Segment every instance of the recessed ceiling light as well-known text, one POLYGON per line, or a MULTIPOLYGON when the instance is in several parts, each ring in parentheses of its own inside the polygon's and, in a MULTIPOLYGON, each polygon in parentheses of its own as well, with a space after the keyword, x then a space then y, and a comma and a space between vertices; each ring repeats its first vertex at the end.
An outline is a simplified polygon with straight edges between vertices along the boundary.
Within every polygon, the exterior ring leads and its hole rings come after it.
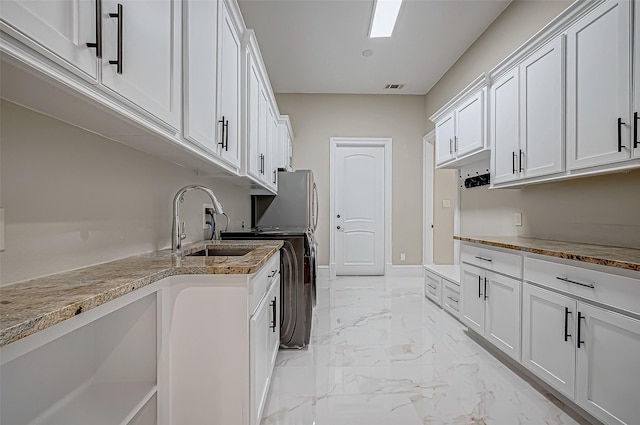
POLYGON ((371 49, 367 49, 362 51, 362 55, 365 57, 369 57, 373 55, 373 51, 371 49))
POLYGON ((391 37, 402 2, 402 0, 375 0, 374 9, 369 34, 369 38, 391 37))

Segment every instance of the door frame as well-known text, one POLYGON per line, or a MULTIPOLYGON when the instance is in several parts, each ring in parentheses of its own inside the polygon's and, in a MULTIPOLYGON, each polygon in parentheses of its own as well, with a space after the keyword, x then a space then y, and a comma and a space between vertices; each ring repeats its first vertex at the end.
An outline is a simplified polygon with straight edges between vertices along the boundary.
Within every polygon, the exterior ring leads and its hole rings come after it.
POLYGON ((330 137, 330 144, 330 228, 329 232, 330 248, 329 272, 331 281, 336 278, 335 241, 334 231, 335 227, 335 182, 336 150, 340 147, 375 147, 384 149, 384 218, 383 222, 384 228, 384 275, 387 275, 392 265, 391 259, 392 243, 391 230, 392 216, 392 201, 391 197, 392 179, 392 138, 358 137, 330 137))
POLYGON ((423 265, 433 264, 433 236, 434 230, 433 226, 434 206, 434 173, 435 141, 435 129, 423 136, 423 189, 422 193, 423 197, 423 265), (430 193, 427 192, 427 183, 431 184, 430 193))

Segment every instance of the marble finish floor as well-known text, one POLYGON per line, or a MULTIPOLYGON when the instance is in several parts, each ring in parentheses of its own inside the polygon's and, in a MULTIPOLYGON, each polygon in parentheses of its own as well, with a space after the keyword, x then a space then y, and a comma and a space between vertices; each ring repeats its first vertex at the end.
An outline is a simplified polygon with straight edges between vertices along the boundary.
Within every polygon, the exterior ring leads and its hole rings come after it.
POLYGON ((279 352, 261 425, 362 425, 483 424, 588 424, 551 395, 535 388, 526 380, 499 361, 466 335, 463 326, 452 317, 423 297, 423 278, 344 277, 318 287, 318 304, 314 311, 311 343, 306 350, 283 350, 279 352))

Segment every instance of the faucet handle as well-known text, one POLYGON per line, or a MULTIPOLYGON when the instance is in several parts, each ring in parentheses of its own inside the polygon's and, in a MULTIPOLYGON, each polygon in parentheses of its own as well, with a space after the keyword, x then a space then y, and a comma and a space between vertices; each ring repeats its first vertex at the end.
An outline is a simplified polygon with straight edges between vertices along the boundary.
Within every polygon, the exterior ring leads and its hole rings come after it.
POLYGON ((185 222, 182 222, 182 229, 181 229, 179 237, 180 237, 180 240, 184 240, 186 238, 185 229, 185 222))

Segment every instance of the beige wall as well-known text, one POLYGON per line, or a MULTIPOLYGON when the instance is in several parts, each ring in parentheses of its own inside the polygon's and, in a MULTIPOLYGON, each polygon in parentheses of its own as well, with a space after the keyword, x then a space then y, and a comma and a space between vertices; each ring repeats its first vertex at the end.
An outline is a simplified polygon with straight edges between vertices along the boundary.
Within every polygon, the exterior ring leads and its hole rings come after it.
MULTIPOLYGON (((541 236, 545 233, 548 237, 565 238, 575 240, 580 237, 579 231, 563 232, 568 229, 560 224, 564 220, 555 220, 557 215, 583 209, 583 203, 598 194, 585 190, 589 185, 571 182, 566 184, 551 183, 524 190, 490 190, 479 188, 470 190, 462 189, 460 203, 460 233, 465 234, 488 234, 541 236), (516 228, 513 224, 513 212, 522 211, 525 218, 523 228, 516 228), (560 208, 543 200, 552 194, 556 198, 570 200, 560 208), (547 208, 543 214, 539 206, 541 201, 547 208), (574 193, 578 187, 583 195, 574 193), (543 233, 543 229, 554 230, 543 233)), ((447 72, 425 97, 427 119, 479 75, 490 70, 531 37, 573 2, 570 1, 515 0, 505 10, 447 72)), ((435 223, 434 242, 435 259, 437 263, 453 261, 453 250, 450 242, 453 232, 449 231, 454 210, 440 210, 440 216, 443 221, 435 223)), ((438 170, 435 174, 436 195, 441 198, 456 198, 457 182, 451 183, 451 172, 438 170)), ((585 223, 598 223, 597 211, 585 223)), ((603 238, 594 238, 593 242, 603 241, 603 238)), ((433 128, 433 123, 428 122, 428 129, 433 128)), ((606 240, 617 240, 619 235, 606 240)), ((438 213, 436 204, 436 218, 438 213)), ((610 223, 604 226, 611 227, 610 223)))
POLYGON ((288 114, 291 118, 295 139, 293 147, 294 169, 312 169, 319 189, 320 206, 318 231, 319 247, 319 263, 326 266, 329 261, 329 175, 330 137, 392 137, 392 186, 392 257, 394 264, 416 265, 422 263, 422 138, 426 132, 424 102, 424 96, 370 95, 278 94, 277 100, 281 114, 288 114), (406 252, 406 261, 399 262, 400 252, 406 252))
MULTIPOLYGON (((237 229, 243 220, 250 225, 250 199, 248 191, 211 178, 198 177, 191 171, 7 102, 2 102, 0 112, 1 146, 0 202, 5 209, 6 221, 6 251, 0 254, 0 283, 5 284, 169 247, 171 242, 172 200, 177 190, 184 185, 198 183, 211 187, 233 220, 232 227, 237 229)), ((187 222, 187 241, 201 239, 208 233, 202 229, 201 207, 207 198, 197 192, 190 192, 185 198, 183 220, 187 222)), ((217 220, 224 227, 224 216, 217 220)))

